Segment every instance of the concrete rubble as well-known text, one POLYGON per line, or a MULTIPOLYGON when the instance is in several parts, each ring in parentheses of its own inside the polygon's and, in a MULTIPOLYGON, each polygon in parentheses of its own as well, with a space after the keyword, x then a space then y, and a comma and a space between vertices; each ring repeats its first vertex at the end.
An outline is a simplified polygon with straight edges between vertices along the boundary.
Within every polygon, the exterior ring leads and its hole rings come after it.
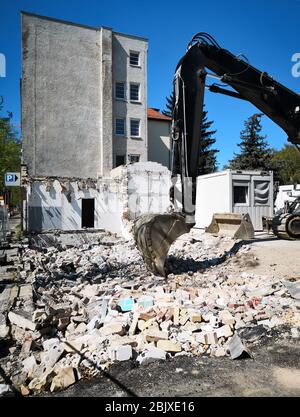
MULTIPOLYGON (((195 231, 177 240, 171 248, 167 262, 168 278, 154 276, 146 268, 132 240, 126 241, 111 234, 103 234, 91 243, 65 245, 55 240, 55 246, 47 246, 34 249, 25 244, 18 265, 20 283, 13 302, 0 315, 0 341, 9 345, 8 354, 0 359, 0 365, 22 395, 30 395, 45 390, 55 391, 66 388, 83 378, 90 378, 108 369, 114 362, 132 360, 143 366, 148 363, 182 355, 197 355, 238 358, 244 354, 251 355, 251 343, 257 343, 274 328, 283 325, 290 325, 293 329, 293 337, 299 337, 300 315, 293 285, 278 277, 271 278, 244 272, 240 268, 243 262, 257 262, 251 257, 249 245, 241 246, 237 252, 232 249, 236 243, 229 238, 215 237, 195 231)), ((6 384, 0 379, 1 392, 6 392, 6 384)))

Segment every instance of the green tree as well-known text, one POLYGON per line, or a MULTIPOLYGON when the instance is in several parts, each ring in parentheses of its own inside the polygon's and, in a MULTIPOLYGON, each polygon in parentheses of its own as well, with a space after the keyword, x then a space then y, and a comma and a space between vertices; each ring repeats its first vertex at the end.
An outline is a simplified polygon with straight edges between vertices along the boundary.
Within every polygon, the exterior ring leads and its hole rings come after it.
POLYGON ((245 129, 241 131, 240 135, 241 141, 238 145, 242 151, 238 154, 234 153, 234 158, 230 160, 226 168, 237 170, 270 170, 273 168, 272 159, 272 150, 269 146, 266 140, 266 136, 261 135, 260 133, 262 129, 261 120, 262 114, 254 114, 244 122, 245 129))
MULTIPOLYGON (((20 143, 17 132, 12 123, 12 114, 8 112, 8 117, 0 117, 0 195, 5 191, 4 176, 6 172, 11 171, 20 171, 20 152, 21 150, 20 143)), ((11 193, 12 197, 11 204, 15 205, 20 203, 20 187, 11 187, 11 193)), ((2 111, 2 107, 0 104, 0 112, 2 111)))
POLYGON ((174 93, 173 93, 168 97, 166 97, 166 109, 162 111, 162 114, 166 115, 164 116, 172 117, 173 108, 174 98, 174 93))
MULTIPOLYGON (((203 109, 203 118, 201 130, 200 145, 199 164, 198 171, 198 175, 202 175, 210 173, 216 171, 218 166, 216 154, 220 151, 216 149, 211 149, 211 146, 217 141, 214 137, 216 130, 209 130, 214 122, 212 121, 207 121, 207 111, 203 109)), ((173 92, 169 97, 166 97, 166 109, 161 112, 167 116, 172 117, 174 98, 173 92)))
POLYGON ((272 161, 273 165, 277 167, 277 176, 278 180, 281 185, 288 184, 300 183, 300 153, 294 145, 286 144, 282 149, 277 151, 275 149, 273 152, 272 161))

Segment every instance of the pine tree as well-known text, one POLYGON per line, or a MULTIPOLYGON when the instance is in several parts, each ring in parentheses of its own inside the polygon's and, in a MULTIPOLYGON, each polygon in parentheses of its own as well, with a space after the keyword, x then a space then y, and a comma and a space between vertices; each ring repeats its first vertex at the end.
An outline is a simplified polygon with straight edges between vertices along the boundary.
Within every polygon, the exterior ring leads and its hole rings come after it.
MULTIPOLYGON (((200 144, 199 164, 198 171, 198 175, 202 175, 217 171, 217 165, 218 167, 216 155, 219 150, 210 148, 216 141, 214 137, 216 130, 209 130, 214 121, 207 121, 207 111, 203 110, 203 118, 201 131, 200 144)), ((166 97, 166 109, 162 113, 167 116, 172 117, 174 98, 173 92, 169 97, 166 97)))
POLYGON ((262 129, 261 122, 261 118, 263 115, 257 113, 248 118, 244 123, 245 129, 241 131, 240 137, 241 141, 238 145, 242 151, 238 154, 234 154, 234 158, 229 161, 227 168, 238 170, 268 170, 272 169, 272 152, 266 140, 266 136, 261 135, 260 133, 262 129))
POLYGON ((173 93, 169 96, 171 97, 166 97, 166 109, 162 111, 162 114, 169 117, 172 117, 173 105, 174 99, 174 95, 173 93))
POLYGON ((198 175, 202 175, 217 171, 217 159, 216 154, 220 151, 216 149, 211 149, 211 146, 215 144, 216 140, 213 136, 216 134, 216 130, 209 130, 214 122, 212 121, 207 121, 207 111, 203 109, 203 117, 201 130, 200 149, 198 175))

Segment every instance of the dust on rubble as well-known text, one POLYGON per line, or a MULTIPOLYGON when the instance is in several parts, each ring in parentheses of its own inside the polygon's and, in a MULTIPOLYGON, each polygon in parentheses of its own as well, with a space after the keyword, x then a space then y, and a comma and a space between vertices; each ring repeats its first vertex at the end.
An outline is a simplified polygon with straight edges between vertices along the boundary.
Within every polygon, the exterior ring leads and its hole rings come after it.
MULTIPOLYGON (((34 249, 24 244, 17 269, 18 285, 7 286, 0 294, 0 365, 14 387, 24 396, 47 390, 52 392, 66 388, 84 378, 91 378, 110 368, 112 363, 120 361, 133 361, 142 366, 154 361, 180 356, 229 356, 233 359, 251 355, 251 346, 262 340, 273 328, 283 325, 290 325, 292 337, 299 338, 300 315, 297 291, 292 292, 287 283, 288 279, 298 286, 297 278, 277 271, 269 265, 271 259, 260 256, 259 247, 252 247, 228 238, 215 237, 193 230, 190 234, 184 235, 172 245, 166 264, 168 278, 156 277, 147 270, 133 241, 126 241, 110 234, 103 235, 89 243, 57 244, 34 249)), ((0 381, 0 392, 6 393, 10 388, 5 381, 0 381)))

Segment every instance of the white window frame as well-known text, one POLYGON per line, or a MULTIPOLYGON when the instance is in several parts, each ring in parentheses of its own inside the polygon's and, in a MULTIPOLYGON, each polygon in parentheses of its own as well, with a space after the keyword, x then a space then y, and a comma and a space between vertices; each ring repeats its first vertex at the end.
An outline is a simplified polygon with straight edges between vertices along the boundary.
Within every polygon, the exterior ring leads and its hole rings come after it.
POLYGON ((117 136, 126 136, 126 122, 125 118, 120 117, 116 117, 115 120, 115 129, 114 129, 116 137, 117 136), (117 133, 117 120, 122 120, 123 122, 124 131, 121 135, 121 133, 117 133))
POLYGON ((134 138, 140 138, 141 136, 141 119, 131 118, 130 121, 130 136, 134 138), (132 125, 131 123, 134 122, 138 122, 139 124, 139 130, 138 135, 136 135, 132 134, 132 125))
POLYGON ((126 83, 121 81, 117 81, 116 83, 115 81, 115 99, 118 100, 126 100, 126 83), (124 90, 124 96, 122 97, 117 97, 117 84, 123 84, 124 90))
POLYGON ((130 82, 129 88, 129 92, 130 100, 131 102, 140 103, 141 101, 141 88, 140 83, 132 82, 130 82), (134 86, 138 87, 138 99, 133 99, 131 96, 131 87, 134 86))
POLYGON ((129 62, 130 66, 136 67, 140 67, 141 66, 140 62, 141 58, 141 54, 140 51, 132 50, 130 50, 129 53, 129 62), (138 54, 138 63, 136 64, 131 63, 131 54, 138 54))

